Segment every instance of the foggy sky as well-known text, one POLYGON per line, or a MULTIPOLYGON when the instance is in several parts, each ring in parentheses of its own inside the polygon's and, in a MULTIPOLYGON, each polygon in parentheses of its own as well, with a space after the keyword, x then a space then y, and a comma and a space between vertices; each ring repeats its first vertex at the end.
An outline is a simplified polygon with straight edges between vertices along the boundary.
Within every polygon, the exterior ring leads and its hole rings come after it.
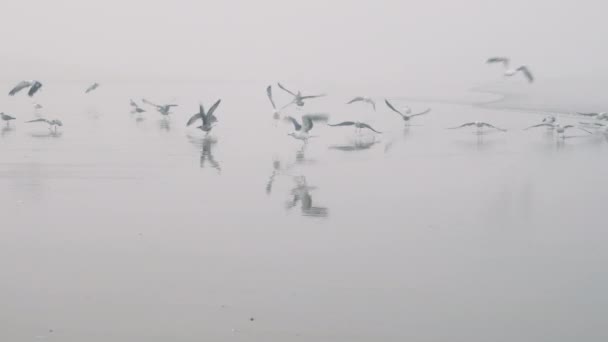
POLYGON ((361 78, 380 79, 467 78, 476 79, 488 72, 482 63, 489 55, 510 55, 516 63, 528 64, 539 74, 549 77, 589 76, 608 76, 608 50, 604 47, 607 28, 604 20, 606 5, 601 1, 557 1, 541 0, 487 1, 483 0, 441 1, 371 1, 323 0, 289 1, 284 0, 188 1, 109 0, 103 1, 64 0, 52 1, 35 0, 5 3, 0 8, 0 29, 3 33, 1 61, 5 66, 2 78, 8 80, 27 78, 87 79, 129 79, 133 78, 186 79, 268 80, 285 79, 356 80, 361 78))

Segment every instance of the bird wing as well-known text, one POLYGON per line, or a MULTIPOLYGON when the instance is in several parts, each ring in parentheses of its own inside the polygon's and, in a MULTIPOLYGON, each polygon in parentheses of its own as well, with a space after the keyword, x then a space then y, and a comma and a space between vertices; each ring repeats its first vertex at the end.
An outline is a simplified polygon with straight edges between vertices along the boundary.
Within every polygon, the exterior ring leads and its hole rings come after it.
POLYGON ((299 97, 303 100, 306 99, 318 98, 320 97, 324 97, 327 95, 325 94, 319 94, 317 95, 311 95, 303 96, 299 97))
POLYGON ((221 102, 221 99, 218 99, 212 106, 209 110, 206 115, 207 117, 210 121, 210 123, 216 122, 217 120, 216 116, 213 115, 213 114, 221 102))
POLYGON ((38 82, 39 81, 34 81, 34 82, 31 87, 29 91, 28 92, 28 96, 32 97, 42 86, 42 83, 38 82))
POLYGON ((486 63, 501 63, 505 66, 503 67, 508 67, 510 62, 508 58, 504 57, 491 57, 486 60, 486 63))
POLYGON ((176 107, 179 105, 175 104, 170 104, 163 106, 166 107, 168 109, 172 107, 176 107))
POLYGON ((280 88, 285 91, 294 96, 296 96, 296 94, 291 91, 287 89, 282 85, 279 83, 277 83, 280 88))
POLYGON ((393 111, 400 115, 400 116, 405 117, 405 115, 398 110, 386 99, 385 98, 385 102, 388 107, 393 111))
POLYGON ((37 119, 31 120, 30 121, 26 121, 26 123, 30 123, 41 122, 49 123, 50 125, 50 123, 47 119, 41 118, 37 119))
POLYGON ((554 125, 550 123, 543 123, 535 125, 525 128, 524 130, 528 130, 528 129, 540 127, 544 126, 549 127, 554 127, 554 125))
POLYGON ((596 116, 599 114, 597 113, 591 112, 589 113, 577 112, 577 114, 587 116, 596 116))
POLYGON ((432 110, 429 108, 419 113, 411 114, 410 117, 412 117, 426 114, 430 112, 432 110))
POLYGON ((516 70, 523 72, 523 73, 530 83, 534 81, 534 78, 531 72, 527 66, 521 66, 516 70))
POLYGON ((273 86, 269 85, 266 90, 267 94, 268 97, 274 110, 276 110, 276 105, 273 99, 272 92, 272 87, 273 86))
POLYGON ((308 132, 313 128, 313 121, 310 117, 304 116, 302 118, 303 127, 303 131, 307 133, 308 132))
POLYGON ((361 127, 369 129, 377 133, 381 134, 382 133, 378 131, 373 128, 369 125, 365 123, 360 123, 361 127))
POLYGON ((94 83, 85 90, 85 93, 88 93, 96 89, 99 85, 98 83, 94 83))
POLYGON ((158 108, 162 107, 158 105, 151 102, 144 98, 143 100, 142 98, 142 102, 149 105, 153 106, 157 108, 158 108))
POLYGON ((470 123, 466 123, 456 127, 447 128, 450 129, 457 129, 469 126, 475 125, 477 123, 473 122, 468 122, 470 123))
POLYGON ((195 114, 188 120, 187 125, 188 126, 192 125, 195 122, 199 119, 201 119, 203 122, 204 125, 205 121, 205 115, 204 108, 202 104, 200 104, 199 107, 199 113, 195 114))
POLYGON ((292 122, 294 126, 296 131, 300 131, 302 128, 302 127, 297 121, 297 120, 290 116, 287 116, 286 119, 292 122))
POLYGON ((325 113, 309 113, 302 116, 308 118, 315 122, 327 122, 329 118, 329 114, 325 113))
POLYGON ((31 86, 33 83, 29 81, 22 81, 16 85, 9 93, 10 96, 13 96, 23 89, 31 86))
POLYGON ((360 96, 354 98, 348 102, 347 103, 347 104, 351 104, 357 102, 364 101, 364 98, 360 96))
POLYGON ((500 131, 505 132, 506 132, 506 130, 501 128, 499 128, 495 126, 488 123, 482 123, 482 125, 490 128, 493 128, 500 131))
POLYGON ((355 124, 355 122, 349 121, 344 121, 346 122, 342 122, 337 124, 328 124, 328 126, 336 127, 341 126, 351 126, 355 124))

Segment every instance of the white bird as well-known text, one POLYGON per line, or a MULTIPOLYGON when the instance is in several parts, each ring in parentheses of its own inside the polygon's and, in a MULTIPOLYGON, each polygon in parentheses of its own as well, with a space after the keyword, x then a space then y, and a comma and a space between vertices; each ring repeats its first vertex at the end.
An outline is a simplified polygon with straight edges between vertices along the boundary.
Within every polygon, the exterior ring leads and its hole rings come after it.
POLYGON ((573 125, 567 125, 563 126, 558 123, 543 123, 535 125, 529 127, 524 130, 527 130, 532 128, 543 127, 548 127, 554 130, 559 134, 564 135, 566 130, 573 128, 575 128, 581 130, 590 134, 592 134, 591 132, 579 127, 577 127, 573 125))
POLYGON ((152 106, 156 108, 159 113, 166 116, 170 114, 170 110, 172 107, 176 107, 178 106, 177 104, 173 104, 159 105, 153 103, 145 99, 142 99, 142 102, 152 106))
POLYGON ((359 132, 364 128, 368 129, 376 133, 382 134, 380 133, 383 133, 376 130, 369 125, 365 123, 361 122, 347 121, 336 124, 328 124, 328 126, 336 127, 343 126, 353 126, 355 127, 357 132, 359 132))
POLYGON ((273 108, 273 118, 276 120, 280 118, 280 114, 278 109, 277 108, 273 98, 272 90, 272 86, 270 85, 269 85, 266 90, 267 94, 273 108))
POLYGON ((577 112, 577 114, 590 117, 593 117, 598 120, 608 120, 608 113, 606 112, 589 112, 587 113, 577 112))
POLYGON ((369 97, 358 96, 346 103, 349 104, 353 104, 351 103, 361 102, 371 104, 375 112, 376 108, 376 104, 374 100, 369 97))
POLYGON ((95 83, 97 82, 94 83, 85 90, 85 93, 89 93, 89 92, 93 91, 99 87, 99 83, 95 83))
POLYGON ((198 120, 202 120, 202 126, 197 127, 208 134, 213 127, 214 123, 218 121, 214 113, 217 108, 221 102, 221 99, 218 99, 206 113, 202 104, 199 105, 199 112, 191 117, 187 122, 187 126, 191 125, 198 120))
POLYGON ((482 132, 480 131, 485 127, 491 128, 504 132, 506 132, 506 130, 495 126, 488 123, 477 121, 473 121, 475 122, 471 122, 460 125, 460 126, 448 128, 449 129, 457 129, 465 127, 475 126, 476 127, 478 132, 482 132))
POLYGON ((510 77, 515 75, 520 72, 523 73, 527 80, 531 83, 535 80, 530 70, 527 66, 523 65, 519 66, 515 68, 510 68, 510 60, 505 57, 493 57, 488 59, 487 59, 486 63, 491 64, 495 63, 499 63, 503 64, 504 68, 504 75, 510 77))
POLYGON ((22 81, 15 86, 9 93, 10 96, 13 96, 22 90, 28 88, 30 88, 28 92, 28 96, 32 97, 42 86, 42 85, 43 84, 38 81, 34 80, 31 80, 27 81, 22 81))
POLYGON ((412 117, 423 115, 428 113, 432 110, 429 108, 424 111, 419 113, 411 114, 411 110, 408 106, 404 111, 404 112, 397 110, 389 101, 385 99, 386 104, 391 110, 400 115, 405 122, 407 124, 408 124, 412 117))
POLYGON ((301 140, 305 143, 307 143, 309 138, 314 137, 310 135, 310 132, 314 126, 313 122, 318 121, 327 121, 328 116, 323 114, 306 114, 302 116, 302 125, 294 118, 288 115, 285 119, 291 122, 294 126, 294 131, 288 134, 290 136, 297 140, 301 140))
POLYGON ((0 118, 4 121, 6 122, 6 126, 9 126, 10 121, 15 120, 15 117, 8 115, 2 112, 0 114, 0 118))
POLYGON ((304 100, 322 97, 327 95, 323 94, 315 95, 302 95, 301 90, 296 93, 295 93, 289 90, 279 83, 278 84, 278 85, 281 89, 290 94, 295 98, 289 103, 282 108, 285 108, 291 104, 295 104, 299 107, 305 106, 304 105, 304 100))
POLYGON ((59 126, 63 126, 62 121, 56 119, 50 120, 49 120, 43 118, 39 118, 41 119, 37 119, 28 121, 25 122, 28 123, 43 122, 48 124, 50 130, 54 130, 56 133, 58 125, 59 126))

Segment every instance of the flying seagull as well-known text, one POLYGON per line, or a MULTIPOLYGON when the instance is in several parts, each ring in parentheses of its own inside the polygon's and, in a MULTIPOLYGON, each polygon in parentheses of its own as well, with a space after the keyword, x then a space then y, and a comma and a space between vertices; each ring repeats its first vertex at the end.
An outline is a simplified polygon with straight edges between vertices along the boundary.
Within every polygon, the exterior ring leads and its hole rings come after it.
POLYGON ((307 96, 302 95, 301 90, 296 93, 295 93, 289 90, 279 83, 278 84, 278 85, 281 89, 290 94, 295 98, 289 103, 282 108, 285 108, 291 104, 295 104, 299 107, 305 106, 304 105, 304 100, 316 98, 326 96, 325 94, 313 95, 305 95, 307 96))
POLYGON ((145 99, 142 99, 142 102, 154 107, 156 107, 157 111, 163 115, 165 115, 166 116, 170 114, 170 110, 172 107, 176 107, 178 106, 177 104, 173 104, 159 105, 153 103, 145 99))
POLYGON ((2 112, 0 114, 0 118, 4 121, 6 122, 6 126, 9 126, 10 121, 15 120, 15 117, 8 115, 2 112))
POLYGON ((218 99, 212 106, 206 114, 202 104, 199 105, 199 112, 191 117, 187 122, 187 126, 191 125, 198 120, 202 120, 202 126, 197 127, 208 134, 211 130, 213 128, 213 124, 218 121, 214 113, 217 108, 221 102, 221 99, 218 99))
POLYGON ((286 120, 291 122, 294 126, 294 131, 288 134, 290 136, 297 140, 301 140, 307 143, 308 139, 312 137, 309 133, 314 126, 313 122, 326 121, 328 120, 328 116, 324 114, 306 114, 302 116, 302 125, 294 118, 290 116, 286 117, 286 120))
POLYGON ((133 108, 132 107, 131 113, 141 113, 146 112, 145 110, 138 106, 138 104, 131 99, 130 100, 130 104, 133 108))
POLYGON ((272 90, 272 86, 270 84, 266 89, 267 95, 273 108, 273 117, 275 120, 279 119, 280 115, 273 98, 272 90))
POLYGON ((17 84, 9 93, 10 96, 13 96, 22 90, 26 88, 30 88, 28 92, 28 96, 32 97, 42 86, 42 85, 43 84, 38 81, 34 80, 31 80, 27 81, 23 81, 17 84))
POLYGON ((92 85, 88 87, 85 91, 85 93, 89 93, 89 92, 93 91, 99 87, 99 83, 93 83, 92 85))
POLYGON ((336 124, 328 124, 328 126, 336 127, 343 126, 355 126, 357 132, 361 132, 361 129, 365 128, 377 133, 381 134, 382 133, 378 131, 373 128, 369 125, 365 123, 361 122, 360 122, 347 121, 336 124))
POLYGON ((374 100, 369 97, 358 96, 346 103, 349 104, 353 104, 351 103, 361 102, 371 104, 375 112, 376 108, 376 104, 374 100))
POLYGON ((548 127, 554 130, 559 134, 560 134, 564 135, 566 130, 573 128, 576 128, 585 132, 592 134, 591 132, 586 130, 582 128, 571 125, 568 125, 562 126, 558 123, 543 123, 535 125, 529 127, 524 130, 527 130, 532 128, 543 127, 548 127))
POLYGON ((577 112, 577 114, 590 117, 593 117, 598 120, 608 120, 608 113, 606 112, 591 112, 587 113, 577 112))
POLYGON ((41 119, 37 119, 28 121, 25 122, 28 123, 43 122, 48 124, 50 130, 54 130, 56 133, 58 125, 59 126, 63 126, 62 122, 61 121, 56 119, 50 120, 45 119, 43 118, 39 118, 41 119))
POLYGON ((509 58, 503 57, 494 57, 487 59, 486 63, 491 64, 499 63, 503 65, 504 69, 504 75, 510 77, 515 75, 520 72, 524 74, 530 84, 535 80, 530 70, 527 66, 523 65, 519 66, 516 68, 510 68, 510 62, 509 58))
POLYGON ((476 121, 475 122, 471 122, 460 125, 460 126, 448 128, 449 129, 458 129, 460 128, 473 126, 477 127, 477 131, 479 132, 485 127, 491 128, 504 132, 507 130, 499 128, 488 123, 476 121))
POLYGON ((408 106, 404 111, 404 112, 397 110, 389 101, 385 99, 386 104, 391 110, 400 115, 407 125, 409 122, 413 117, 426 114, 430 112, 430 108, 425 110, 425 111, 419 113, 411 114, 411 110, 408 106))

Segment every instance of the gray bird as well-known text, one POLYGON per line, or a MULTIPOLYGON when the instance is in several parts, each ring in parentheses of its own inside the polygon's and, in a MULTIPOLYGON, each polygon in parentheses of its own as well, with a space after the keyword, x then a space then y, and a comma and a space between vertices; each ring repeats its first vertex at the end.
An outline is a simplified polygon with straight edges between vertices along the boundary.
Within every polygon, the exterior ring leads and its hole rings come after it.
POLYGON ((6 125, 8 128, 10 121, 15 120, 15 117, 8 115, 2 112, 1 114, 0 112, 0 118, 4 121, 6 122, 6 125))
POLYGON ((322 97, 327 95, 323 94, 315 95, 302 95, 301 90, 296 93, 295 93, 289 90, 279 83, 278 84, 278 85, 281 89, 290 94, 295 98, 289 103, 282 108, 285 108, 291 104, 295 104, 299 107, 305 106, 304 105, 304 100, 322 97))
POLYGON ((212 106, 207 113, 206 113, 202 104, 199 105, 199 112, 191 117, 187 122, 187 126, 191 125, 198 120, 202 120, 202 126, 197 127, 208 134, 213 127, 214 123, 218 121, 214 113, 217 108, 221 102, 221 99, 218 99, 212 106))
POLYGON ((448 128, 449 129, 457 129, 466 127, 475 126, 479 133, 485 127, 491 128, 504 132, 506 132, 506 130, 501 128, 499 128, 488 123, 477 121, 473 122, 466 123, 456 127, 448 128))
POLYGON ((406 124, 409 124, 410 120, 414 117, 422 115, 429 113, 432 110, 429 108, 424 111, 419 113, 411 114, 411 110, 408 106, 404 111, 404 112, 401 111, 396 109, 389 101, 385 99, 386 104, 391 110, 400 115, 403 120, 404 120, 406 124))
POLYGON ((276 121, 277 120, 280 118, 280 113, 276 106, 276 105, 273 98, 272 90, 272 86, 270 84, 266 89, 267 95, 273 108, 273 117, 276 121))
POLYGON ((378 131, 373 128, 369 125, 365 123, 361 122, 347 121, 336 124, 328 124, 328 126, 336 127, 343 126, 353 126, 355 127, 357 132, 361 132, 361 129, 365 128, 377 133, 381 134, 382 133, 378 131))
POLYGON ((28 96, 32 97, 37 91, 39 91, 43 84, 38 81, 34 80, 29 80, 27 81, 22 81, 15 86, 9 93, 10 96, 13 96, 22 90, 28 88, 30 88, 28 92, 28 96))
POLYGON ((99 83, 93 83, 92 85, 88 87, 85 91, 85 93, 90 93, 90 92, 95 90, 99 87, 99 83))
POLYGON ((519 66, 516 68, 510 68, 510 62, 509 58, 503 57, 491 57, 486 60, 486 63, 490 64, 494 64, 499 63, 503 65, 504 69, 504 75, 510 77, 515 75, 520 72, 524 74, 524 75, 530 84, 535 80, 530 70, 527 66, 523 65, 519 66))
POLYGON ((358 102, 359 102, 367 103, 373 106, 374 111, 376 111, 376 104, 374 100, 369 97, 358 96, 346 103, 348 104, 352 104, 358 102))
POLYGON ((579 127, 577 127, 573 125, 568 125, 562 126, 558 123, 542 123, 540 124, 534 125, 529 127, 524 130, 527 130, 532 128, 543 127, 548 127, 554 130, 559 134, 561 134, 563 138, 566 130, 574 128, 581 130, 587 133, 591 134, 593 133, 589 131, 579 127))
POLYGON ((159 105, 153 103, 145 99, 142 99, 142 102, 147 104, 156 108, 159 113, 166 116, 170 114, 170 110, 172 107, 176 107, 178 106, 177 104, 173 104, 159 105))
POLYGON ((30 123, 43 122, 48 124, 49 126, 49 130, 54 130, 56 133, 58 125, 59 126, 63 126, 63 125, 61 121, 56 119, 50 120, 45 119, 43 118, 39 118, 41 119, 29 120, 31 121, 26 121, 26 123, 30 123))
POLYGON ((302 125, 294 118, 290 116, 286 117, 285 120, 291 122, 294 126, 294 131, 288 134, 295 139, 304 141, 306 143, 310 137, 314 137, 309 134, 314 125, 313 122, 326 122, 328 119, 328 115, 324 114, 307 114, 302 116, 302 125))

